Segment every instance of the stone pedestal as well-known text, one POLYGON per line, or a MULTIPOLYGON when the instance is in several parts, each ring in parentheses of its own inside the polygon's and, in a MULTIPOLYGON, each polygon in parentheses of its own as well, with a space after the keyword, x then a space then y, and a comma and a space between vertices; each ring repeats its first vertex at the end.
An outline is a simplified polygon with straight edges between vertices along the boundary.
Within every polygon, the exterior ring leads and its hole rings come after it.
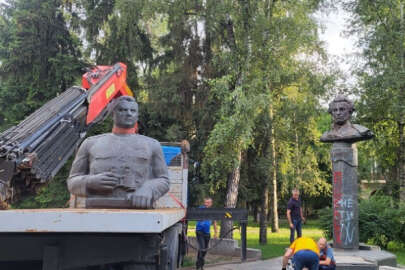
POLYGON ((355 144, 344 142, 334 142, 331 153, 333 170, 333 243, 334 248, 349 249, 358 249, 359 245, 358 212, 358 196, 357 173, 357 149, 355 144))

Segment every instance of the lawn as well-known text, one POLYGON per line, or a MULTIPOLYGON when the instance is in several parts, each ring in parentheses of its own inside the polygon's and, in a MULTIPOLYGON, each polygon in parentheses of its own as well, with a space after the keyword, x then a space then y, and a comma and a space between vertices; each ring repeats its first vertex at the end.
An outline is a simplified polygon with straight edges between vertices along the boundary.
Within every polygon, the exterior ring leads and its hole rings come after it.
MULTIPOLYGON (((290 231, 288 226, 286 220, 280 220, 280 229, 278 233, 272 233, 270 228, 268 228, 267 245, 259 245, 259 226, 252 221, 249 222, 249 226, 247 228, 247 244, 249 248, 256 248, 262 250, 262 259, 267 259, 282 256, 286 248, 289 244, 289 237, 290 231)), ((315 240, 319 239, 322 235, 322 231, 319 227, 317 220, 308 220, 303 226, 303 236, 313 237, 315 240)), ((397 260, 399 264, 405 265, 405 249, 401 249, 394 251, 389 251, 397 255, 397 260)), ((195 236, 195 222, 189 222, 189 226, 188 233, 189 236, 195 236)), ((239 246, 240 244, 240 234, 239 230, 234 230, 234 239, 239 240, 239 246)), ((211 226, 211 235, 213 235, 213 229, 211 226)), ((218 230, 219 233, 219 227, 218 230)))
MULTIPOLYGON (((282 256, 285 250, 285 248, 289 246, 289 237, 290 231, 285 220, 280 220, 280 231, 277 233, 272 233, 270 227, 268 230, 267 245, 259 245, 259 226, 253 222, 249 222, 249 226, 247 228, 247 246, 250 248, 256 248, 262 250, 262 259, 274 258, 275 257, 282 256)), ((316 239, 316 240, 322 236, 322 232, 319 227, 316 221, 310 220, 303 226, 303 236, 307 236, 316 239)), ((195 222, 190 222, 189 225, 188 236, 195 236, 195 222)), ((240 234, 239 230, 234 230, 234 239, 240 240, 240 234)), ((213 235, 213 229, 211 226, 211 235, 213 235)))

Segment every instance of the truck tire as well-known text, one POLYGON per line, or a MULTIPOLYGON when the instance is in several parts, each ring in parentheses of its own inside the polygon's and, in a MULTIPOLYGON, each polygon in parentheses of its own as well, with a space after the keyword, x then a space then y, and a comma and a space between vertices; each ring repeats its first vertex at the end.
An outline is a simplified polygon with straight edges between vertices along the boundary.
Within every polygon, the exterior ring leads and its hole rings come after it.
POLYGON ((179 237, 181 233, 181 224, 175 224, 165 232, 165 241, 164 241, 167 246, 167 263, 166 268, 162 268, 160 269, 170 270, 174 270, 178 269, 179 244, 179 237))

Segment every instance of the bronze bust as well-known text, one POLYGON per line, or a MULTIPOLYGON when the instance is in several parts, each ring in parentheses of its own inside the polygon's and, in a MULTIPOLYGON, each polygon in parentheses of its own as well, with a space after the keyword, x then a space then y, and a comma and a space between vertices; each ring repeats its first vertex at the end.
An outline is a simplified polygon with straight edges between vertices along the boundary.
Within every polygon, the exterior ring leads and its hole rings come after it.
POLYGON ((328 111, 332 116, 333 120, 332 129, 326 132, 321 136, 320 140, 323 142, 344 142, 353 143, 359 141, 371 139, 374 135, 369 129, 363 126, 356 124, 352 124, 350 121, 351 116, 355 109, 353 104, 351 100, 346 97, 342 95, 338 95, 329 105, 328 111))
POLYGON ((87 138, 81 145, 73 162, 69 177, 67 181, 69 190, 76 200, 75 207, 96 208, 139 208, 144 209, 153 208, 154 202, 169 191, 168 170, 163 155, 160 143, 152 138, 134 133, 134 127, 138 119, 138 105, 133 97, 127 96, 121 96, 111 103, 114 125, 113 132, 87 138))

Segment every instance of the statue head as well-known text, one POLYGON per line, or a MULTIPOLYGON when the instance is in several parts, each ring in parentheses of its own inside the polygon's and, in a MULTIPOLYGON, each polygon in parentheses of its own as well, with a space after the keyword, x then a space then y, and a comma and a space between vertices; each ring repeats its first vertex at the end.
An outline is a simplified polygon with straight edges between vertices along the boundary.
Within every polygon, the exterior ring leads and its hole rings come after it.
POLYGON ((340 125, 344 125, 350 119, 352 114, 355 110, 354 107, 353 102, 343 95, 338 95, 329 105, 329 107, 328 112, 332 115, 334 124, 340 125))
POLYGON ((112 107, 112 111, 114 126, 121 128, 130 129, 128 128, 133 128, 138 120, 138 105, 134 97, 128 96, 121 96, 113 100, 112 107))

